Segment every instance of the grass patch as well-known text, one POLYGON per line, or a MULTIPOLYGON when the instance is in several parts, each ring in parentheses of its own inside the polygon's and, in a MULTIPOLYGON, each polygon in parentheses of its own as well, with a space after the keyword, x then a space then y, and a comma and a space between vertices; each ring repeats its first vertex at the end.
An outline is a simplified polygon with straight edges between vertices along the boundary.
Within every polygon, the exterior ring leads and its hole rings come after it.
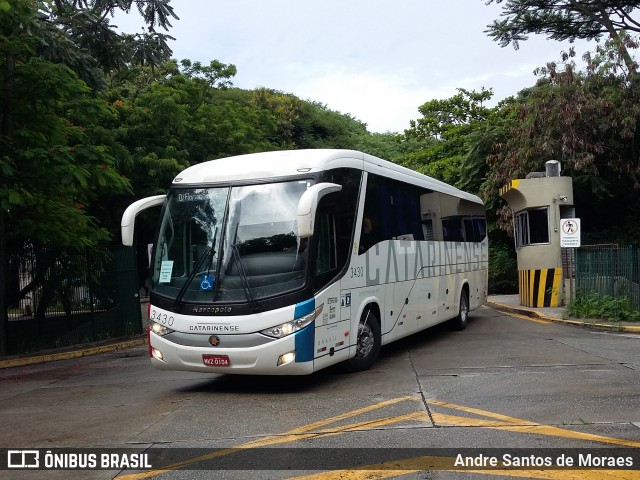
POLYGON ((576 298, 568 305, 568 314, 573 317, 578 318, 604 319, 604 320, 617 322, 622 321, 629 321, 640 322, 640 311, 634 309, 628 297, 619 297, 615 298, 610 296, 592 292, 588 294, 583 294, 577 291, 576 298))

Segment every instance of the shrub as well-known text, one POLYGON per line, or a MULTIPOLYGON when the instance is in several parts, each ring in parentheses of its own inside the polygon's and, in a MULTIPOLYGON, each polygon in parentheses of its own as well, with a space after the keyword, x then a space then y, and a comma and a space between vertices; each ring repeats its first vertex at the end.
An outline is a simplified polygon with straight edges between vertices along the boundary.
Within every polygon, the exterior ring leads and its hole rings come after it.
POLYGON ((500 243, 490 244, 489 249, 489 267, 488 271, 489 283, 489 292, 492 294, 510 294, 518 292, 518 273, 517 264, 512 247, 500 243))
POLYGON ((591 292, 587 294, 577 292, 576 297, 570 304, 568 308, 569 315, 578 318, 595 318, 604 319, 610 321, 640 321, 640 311, 634 309, 628 297, 613 297, 595 292, 591 292))

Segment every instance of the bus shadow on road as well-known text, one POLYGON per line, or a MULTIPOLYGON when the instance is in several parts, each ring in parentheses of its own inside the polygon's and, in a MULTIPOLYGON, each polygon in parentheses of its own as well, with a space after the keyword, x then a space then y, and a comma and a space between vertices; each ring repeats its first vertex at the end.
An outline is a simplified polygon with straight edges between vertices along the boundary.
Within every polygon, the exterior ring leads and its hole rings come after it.
POLYGON ((217 393, 240 393, 263 394, 285 394, 300 393, 324 388, 327 383, 335 381, 344 372, 340 365, 336 365, 309 375, 297 376, 226 375, 220 375, 181 389, 182 392, 217 393))
MULTIPOLYGON (((454 332, 447 322, 426 329, 384 346, 381 351, 380 358, 392 358, 395 356, 405 354, 416 349, 429 348, 433 347, 437 342, 450 341, 454 341, 456 336, 464 332, 454 332)), ((474 318, 469 318, 469 328, 472 328, 474 318)))
MULTIPOLYGON (((339 382, 349 382, 352 375, 367 375, 366 371, 356 374, 348 372, 340 363, 309 375, 295 376, 224 375, 218 375, 195 382, 191 385, 184 387, 179 390, 186 393, 222 393, 239 394, 243 393, 260 394, 288 394, 309 392, 339 388, 339 382)), ((454 337, 456 333, 451 330, 447 324, 440 324, 397 341, 383 347, 380 354, 379 362, 387 362, 405 355, 413 350, 432 347, 434 344, 454 337)), ((472 328, 473 321, 471 318, 468 326, 472 328)))

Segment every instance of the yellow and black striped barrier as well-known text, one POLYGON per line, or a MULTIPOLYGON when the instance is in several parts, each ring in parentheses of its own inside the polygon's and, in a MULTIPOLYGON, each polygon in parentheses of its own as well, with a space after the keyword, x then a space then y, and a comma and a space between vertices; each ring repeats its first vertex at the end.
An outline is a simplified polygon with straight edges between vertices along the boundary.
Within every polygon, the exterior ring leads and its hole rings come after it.
POLYGON ((560 292, 562 277, 562 267, 533 270, 519 270, 519 287, 520 305, 530 307, 556 307, 560 306, 560 292))
POLYGON ((502 197, 509 191, 512 189, 517 189, 520 183, 520 179, 514 179, 516 180, 512 180, 508 183, 502 187, 501 187, 499 191, 499 195, 502 197))

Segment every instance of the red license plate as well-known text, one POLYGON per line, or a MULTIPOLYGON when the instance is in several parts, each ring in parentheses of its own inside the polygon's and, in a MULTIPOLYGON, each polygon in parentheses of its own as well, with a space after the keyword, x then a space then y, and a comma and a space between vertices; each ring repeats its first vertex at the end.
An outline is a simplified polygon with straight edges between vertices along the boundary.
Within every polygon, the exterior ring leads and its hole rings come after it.
POLYGON ((226 355, 217 355, 203 354, 202 356, 204 365, 208 366, 217 367, 226 367, 230 366, 230 358, 226 355))

